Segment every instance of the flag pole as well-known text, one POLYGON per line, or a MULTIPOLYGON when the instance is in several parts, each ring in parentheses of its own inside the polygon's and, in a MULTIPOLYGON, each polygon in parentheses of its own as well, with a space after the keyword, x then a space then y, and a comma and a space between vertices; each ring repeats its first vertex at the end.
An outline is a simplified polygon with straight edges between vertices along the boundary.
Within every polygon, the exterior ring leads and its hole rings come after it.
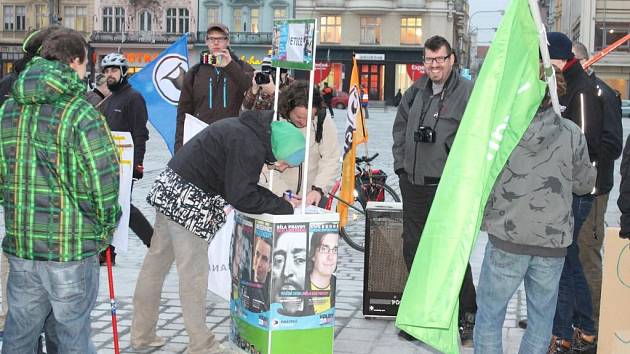
POLYGON ((539 30, 539 46, 542 57, 546 81, 549 87, 549 93, 551 98, 553 109, 556 114, 561 115, 560 106, 557 91, 557 85, 555 71, 553 70, 548 49, 546 30, 541 18, 539 6, 536 0, 528 0, 530 11, 535 23, 539 30))
POLYGON ((586 62, 584 63, 583 68, 586 69, 616 49, 624 43, 630 40, 630 33, 629 33, 609 46, 605 48, 600 52, 596 54, 592 57, 586 62))
POLYGON ((117 306, 115 298, 114 290, 113 277, 112 266, 111 251, 111 247, 108 247, 106 251, 106 258, 108 277, 111 311, 112 325, 114 345, 114 350, 115 354, 119 354, 120 353, 118 333, 117 326, 117 317, 116 312, 117 306))
POLYGON ((309 165, 309 151, 312 127, 313 97, 316 52, 318 31, 317 30, 317 18, 315 21, 312 42, 312 66, 310 71, 309 80, 308 105, 307 112, 306 140, 305 147, 305 156, 302 183, 302 201, 301 205, 302 209, 302 215, 305 215, 306 211, 306 196, 308 192, 307 181, 309 165))

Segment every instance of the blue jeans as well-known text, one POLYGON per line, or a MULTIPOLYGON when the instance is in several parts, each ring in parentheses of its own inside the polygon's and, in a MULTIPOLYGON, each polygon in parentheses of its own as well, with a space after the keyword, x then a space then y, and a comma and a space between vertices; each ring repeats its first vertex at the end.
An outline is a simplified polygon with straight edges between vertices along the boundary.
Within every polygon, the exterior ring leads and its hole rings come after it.
POLYGON ((91 340, 90 314, 95 304, 99 283, 99 267, 98 256, 94 255, 80 261, 62 262, 33 261, 9 256, 10 269, 7 287, 9 309, 5 328, 2 354, 22 354, 35 353, 39 335, 42 331, 46 319, 52 310, 54 317, 54 332, 56 333, 59 353, 68 354, 92 354, 97 352, 91 340))
POLYGON ((557 301, 558 284, 564 261, 563 257, 543 257, 513 254, 494 247, 489 240, 487 244, 477 289, 477 304, 478 308, 473 338, 475 353, 480 354, 502 354, 502 330, 508 303, 520 285, 524 281, 527 303, 528 325, 520 345, 519 354, 543 354, 547 352, 553 323, 553 316, 557 301))
POLYGON ((582 196, 573 195, 572 209, 573 209, 574 220, 573 243, 568 247, 563 270, 559 285, 558 301, 554 321, 553 334, 561 339, 571 340, 573 336, 573 325, 589 334, 595 333, 595 326, 592 315, 593 311, 590 290, 587 283, 579 257, 578 238, 582 224, 588 215, 592 206, 594 198, 590 195, 582 196))

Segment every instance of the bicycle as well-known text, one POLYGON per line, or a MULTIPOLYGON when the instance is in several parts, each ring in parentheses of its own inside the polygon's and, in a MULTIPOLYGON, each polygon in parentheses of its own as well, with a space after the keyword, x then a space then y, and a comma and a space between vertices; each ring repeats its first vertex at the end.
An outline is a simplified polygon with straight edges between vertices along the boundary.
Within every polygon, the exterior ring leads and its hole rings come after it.
POLYGON ((356 159, 355 189, 353 193, 355 199, 351 201, 345 201, 338 196, 341 185, 341 178, 337 180, 335 184, 328 195, 328 200, 324 209, 331 210, 336 210, 337 203, 342 203, 348 205, 348 220, 345 227, 339 229, 340 234, 347 244, 357 251, 365 252, 364 242, 366 211, 368 201, 387 202, 401 202, 400 198, 393 188, 386 184, 387 174, 381 170, 372 168, 371 163, 379 154, 377 153, 371 157, 363 156, 356 159))

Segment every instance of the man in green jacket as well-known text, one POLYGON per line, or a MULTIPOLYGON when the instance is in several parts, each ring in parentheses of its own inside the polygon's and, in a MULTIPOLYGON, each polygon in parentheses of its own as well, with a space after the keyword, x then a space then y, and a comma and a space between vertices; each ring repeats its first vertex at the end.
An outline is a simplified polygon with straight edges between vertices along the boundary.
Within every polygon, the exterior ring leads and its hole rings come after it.
POLYGON ((61 29, 51 35, 43 45, 39 57, 34 58, 21 73, 13 86, 11 98, 0 108, 0 201, 4 209, 6 235, 2 244, 4 252, 9 255, 10 272, 7 287, 9 308, 4 335, 2 353, 25 353, 33 351, 47 315, 52 311, 56 321, 56 330, 60 353, 97 353, 90 339, 90 313, 95 304, 99 282, 98 253, 106 247, 122 213, 118 203, 119 181, 119 165, 114 143, 103 117, 83 98, 85 89, 82 79, 85 75, 87 62, 87 43, 77 31, 61 29))

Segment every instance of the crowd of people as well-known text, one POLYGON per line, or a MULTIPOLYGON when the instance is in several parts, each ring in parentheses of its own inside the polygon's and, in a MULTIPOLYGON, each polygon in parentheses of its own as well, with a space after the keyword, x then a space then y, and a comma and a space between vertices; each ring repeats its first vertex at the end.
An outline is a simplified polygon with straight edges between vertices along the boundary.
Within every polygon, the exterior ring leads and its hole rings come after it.
MULTIPOLYGON (((29 36, 23 45, 25 53, 12 74, 0 82, 0 194, 5 220, 2 259, 3 302, 0 323, 4 329, 3 353, 31 353, 41 346, 40 335, 44 331, 48 353, 96 353, 90 337, 90 314, 95 304, 104 252, 116 256, 110 241, 121 215, 119 196, 119 158, 110 131, 130 132, 134 143, 133 180, 143 179, 148 117, 145 99, 128 83, 128 64, 123 54, 110 53, 101 60, 93 89, 86 93, 87 42, 78 31, 52 25, 29 36)), ((205 320, 208 270, 208 245, 225 222, 230 207, 248 213, 292 214, 304 198, 308 205, 323 205, 340 171, 340 153, 331 102, 334 93, 331 87, 311 90, 307 82, 293 79, 285 69, 277 77, 267 58, 260 72, 238 58, 230 48, 228 27, 211 23, 206 32, 207 53, 185 75, 176 117, 175 153, 152 186, 146 200, 157 210, 154 226, 131 204, 129 226, 148 249, 135 286, 130 344, 136 349, 162 347, 167 341, 156 333, 163 282, 173 263, 177 266, 184 323, 189 339, 188 354, 231 352, 217 341, 205 320), (210 125, 184 144, 183 131, 187 113, 210 125), (273 120, 276 84, 279 90, 277 120, 273 120), (301 180, 304 159, 309 165, 308 180, 301 180), (268 189, 271 170, 277 171, 272 190, 268 189), (308 130, 312 138, 308 147, 305 140, 308 130)), ((521 353, 590 353, 596 349, 602 272, 601 251, 608 194, 613 189, 613 163, 622 153, 620 96, 581 64, 588 59, 588 50, 580 43, 572 43, 563 33, 548 33, 549 51, 557 78, 562 115, 555 114, 548 91, 523 138, 510 156, 491 193, 484 214, 484 227, 489 237, 477 290, 468 264, 459 296, 459 333, 463 346, 474 346, 476 353, 502 353, 502 327, 508 301, 524 281, 529 307, 521 353)), ((423 229, 474 83, 458 74, 456 57, 447 39, 434 35, 424 43, 426 75, 395 97, 398 109, 392 128, 394 170, 398 174, 403 203, 403 259, 411 270, 423 229)), ((282 303, 281 314, 320 314, 335 306, 334 295, 307 302, 280 297, 283 287, 335 293, 339 234, 315 231, 308 240, 279 233, 274 243, 257 236, 252 238, 252 267, 246 277, 260 284, 273 284, 247 296, 257 301, 249 306, 260 313, 269 301, 282 303)), ((630 238, 630 183, 627 145, 622 166, 621 194, 618 203, 622 213, 620 237, 630 238)), ((231 267, 233 275, 242 273, 242 255, 235 251, 231 267)), ((361 102, 367 119, 367 89, 361 87, 361 102)), ((242 245, 242 231, 236 230, 234 246, 242 245)))

